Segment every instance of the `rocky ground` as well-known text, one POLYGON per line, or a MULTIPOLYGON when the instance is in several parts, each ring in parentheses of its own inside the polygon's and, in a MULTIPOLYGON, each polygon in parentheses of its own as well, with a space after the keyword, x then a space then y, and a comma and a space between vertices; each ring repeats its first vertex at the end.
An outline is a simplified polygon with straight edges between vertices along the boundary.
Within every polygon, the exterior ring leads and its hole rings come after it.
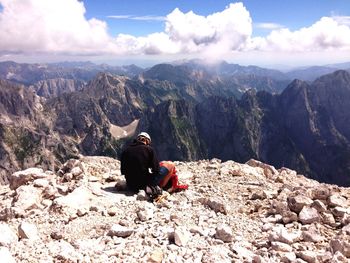
POLYGON ((284 168, 277 170, 273 167, 254 160, 242 164, 231 161, 223 162, 217 159, 183 163, 176 162, 180 183, 189 183, 189 189, 183 192, 167 194, 158 202, 149 202, 143 190, 134 195, 123 190, 124 179, 120 174, 119 161, 105 157, 83 157, 79 160, 70 160, 56 173, 35 168, 17 172, 10 176, 10 185, 0 186, 0 258, 2 263, 11 262, 214 262, 350 262, 350 189, 318 183, 284 168))

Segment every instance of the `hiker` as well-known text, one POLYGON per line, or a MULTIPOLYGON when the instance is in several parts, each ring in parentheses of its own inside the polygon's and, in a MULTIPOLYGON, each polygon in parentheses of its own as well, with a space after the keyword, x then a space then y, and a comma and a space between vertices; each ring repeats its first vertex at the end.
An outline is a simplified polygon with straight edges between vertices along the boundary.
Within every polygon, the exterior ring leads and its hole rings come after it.
POLYGON ((179 185, 178 180, 178 175, 177 177, 175 165, 172 161, 163 161, 159 164, 160 168, 159 170, 159 174, 156 178, 157 182, 156 182, 162 189, 166 190, 171 193, 183 190, 188 189, 188 185, 179 185))
POLYGON ((127 187, 131 190, 136 192, 141 189, 146 190, 147 185, 151 189, 151 193, 154 192, 153 194, 161 194, 161 189, 157 186, 155 178, 159 173, 159 162, 155 153, 152 147, 150 146, 151 142, 151 138, 147 132, 141 132, 131 144, 122 152, 121 157, 121 172, 126 178, 127 187))
POLYGON ((163 161, 159 163, 153 148, 150 146, 151 142, 151 138, 147 132, 141 132, 136 138, 131 145, 130 145, 122 152, 121 159, 121 173, 125 176, 128 189, 136 192, 141 189, 144 189, 151 198, 155 198, 162 194, 162 189, 166 190, 169 192, 176 192, 181 190, 188 189, 188 185, 178 185, 178 177, 176 173, 175 164, 170 161, 163 161))

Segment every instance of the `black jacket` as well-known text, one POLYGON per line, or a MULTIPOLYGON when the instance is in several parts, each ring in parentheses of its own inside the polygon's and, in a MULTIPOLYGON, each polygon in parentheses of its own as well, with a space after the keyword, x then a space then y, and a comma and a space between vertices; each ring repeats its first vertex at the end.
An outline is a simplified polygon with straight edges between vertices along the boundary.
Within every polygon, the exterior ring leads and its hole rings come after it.
POLYGON ((155 176, 157 176, 159 172, 159 162, 153 149, 151 146, 143 144, 142 142, 135 141, 130 145, 122 152, 121 157, 121 173, 125 176, 128 188, 132 190, 136 191, 140 189, 144 189, 146 185, 152 185, 155 176), (152 173, 148 172, 150 167, 152 173))

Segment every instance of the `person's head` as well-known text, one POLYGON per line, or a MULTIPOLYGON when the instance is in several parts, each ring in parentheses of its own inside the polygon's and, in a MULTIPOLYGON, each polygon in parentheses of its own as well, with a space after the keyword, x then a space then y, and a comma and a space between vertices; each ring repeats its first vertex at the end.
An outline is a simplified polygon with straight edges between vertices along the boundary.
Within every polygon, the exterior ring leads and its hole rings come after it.
POLYGON ((139 135, 138 133, 137 140, 147 145, 150 145, 151 143, 151 138, 149 134, 145 132, 141 132, 139 135))

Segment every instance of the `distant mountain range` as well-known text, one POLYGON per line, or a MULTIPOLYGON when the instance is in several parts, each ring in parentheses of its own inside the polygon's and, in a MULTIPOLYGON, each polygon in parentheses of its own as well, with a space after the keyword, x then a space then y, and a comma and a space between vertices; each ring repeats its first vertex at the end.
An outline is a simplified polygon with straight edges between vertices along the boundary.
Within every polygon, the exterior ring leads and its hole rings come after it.
POLYGON ((119 66, 113 66, 106 64, 95 64, 91 62, 68 62, 31 64, 25 63, 18 63, 10 61, 0 62, 0 79, 4 79, 26 85, 33 85, 38 82, 53 79, 72 79, 85 82, 92 80, 98 73, 102 72, 131 77, 137 76, 145 72, 152 71, 146 74, 152 74, 158 68, 163 65, 173 66, 177 69, 192 70, 192 71, 203 72, 207 75, 218 76, 250 76, 270 78, 279 81, 283 81, 296 79, 312 81, 324 74, 328 74, 340 69, 346 70, 350 70, 350 63, 333 64, 322 66, 315 66, 296 69, 286 72, 255 66, 241 66, 237 64, 231 64, 224 61, 211 64, 209 64, 202 60, 196 59, 192 60, 187 60, 172 62, 174 63, 156 65, 155 67, 144 69, 135 65, 119 66))
POLYGON ((145 129, 150 133, 160 159, 189 160, 218 157, 223 160, 232 159, 241 162, 255 158, 279 167, 286 166, 317 180, 350 186, 350 73, 343 70, 324 75, 313 81, 292 80, 282 72, 252 66, 246 67, 224 63, 214 66, 205 66, 196 60, 182 63, 160 64, 145 70, 132 66, 119 68, 124 73, 113 73, 117 68, 89 63, 62 63, 49 65, 29 64, 19 64, 12 62, 0 63, 0 127, 0 180, 6 180, 6 174, 16 170, 39 165, 53 169, 69 158, 82 154, 118 156, 124 144, 131 139, 132 132, 122 136, 114 134, 116 130, 121 131, 131 123, 137 122, 135 133, 145 129))

